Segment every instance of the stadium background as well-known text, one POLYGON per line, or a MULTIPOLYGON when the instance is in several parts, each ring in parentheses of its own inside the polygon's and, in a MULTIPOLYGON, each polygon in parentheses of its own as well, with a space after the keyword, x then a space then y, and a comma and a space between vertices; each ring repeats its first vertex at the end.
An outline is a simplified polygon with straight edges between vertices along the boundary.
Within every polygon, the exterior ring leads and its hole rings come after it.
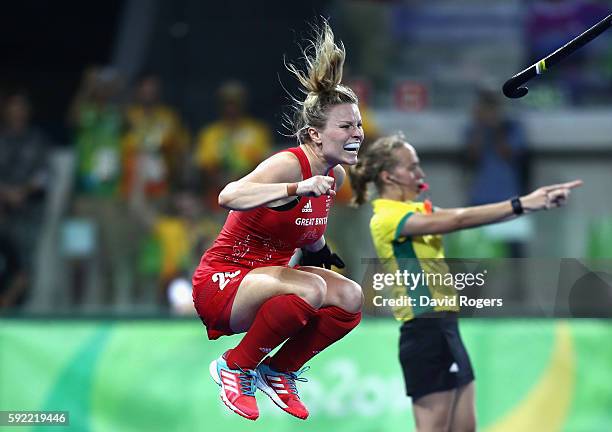
MULTIPOLYGON (((31 123, 44 132, 46 160, 44 191, 22 210, 38 223, 2 212, 2 242, 24 226, 37 236, 29 258, 11 270, 8 251, 2 257, 2 296, 25 274, 19 297, 0 308, 0 410, 70 410, 72 431, 229 429, 234 430, 413 430, 408 398, 404 398, 397 356, 397 322, 366 307, 368 315, 358 330, 314 361, 302 393, 314 415, 302 424, 261 399, 262 418, 251 424, 226 412, 207 373, 208 363, 235 340, 208 341, 184 294, 186 276, 226 215, 210 204, 214 179, 229 176, 241 168, 196 163, 202 128, 219 117, 219 88, 230 80, 249 92, 245 109, 271 131, 267 152, 293 144, 282 132, 282 115, 288 102, 285 90, 299 94, 283 65, 283 56, 294 61, 300 54, 297 46, 318 16, 326 16, 348 49, 347 79, 362 90, 365 112, 373 135, 402 130, 420 153, 435 203, 443 207, 467 205, 475 168, 465 161, 464 134, 479 87, 500 88, 505 79, 537 60, 532 55, 547 46, 559 46, 612 11, 612 1, 395 1, 226 2, 132 0, 87 3, 25 1, 4 6, 0 29, 4 56, 0 70, 0 104, 4 113, 15 93, 26 94, 32 113, 31 123), (143 76, 155 74, 162 84, 162 101, 180 117, 180 171, 162 195, 121 193, 122 177, 108 195, 93 194, 77 185, 79 128, 67 120, 86 71, 94 66, 99 80, 118 86, 110 101, 122 116, 135 102, 134 90, 143 76), (112 221, 83 210, 83 202, 112 206, 112 221), (196 201, 196 210, 173 209, 165 218, 160 216, 184 195, 196 201), (124 241, 108 245, 102 224, 115 224, 124 241), (103 257, 130 249, 122 266, 103 257), (191 224, 160 224, 188 218, 191 224), (165 241, 183 244, 178 253, 165 241)), ((597 260, 612 273, 612 202, 609 191, 612 180, 612 32, 592 43, 564 66, 534 81, 524 100, 502 102, 505 112, 524 126, 527 146, 522 173, 525 191, 544 184, 578 178, 586 182, 562 212, 535 215, 519 224, 472 230, 448 237, 447 250, 455 257, 504 259, 518 250, 525 259, 566 257, 597 260)), ((511 285, 503 295, 512 303, 512 317, 465 319, 461 328, 476 371, 479 427, 488 431, 612 431, 612 362, 610 309, 567 319, 533 317, 541 294, 511 285)), ((333 211, 327 237, 348 264, 347 275, 359 281, 366 279, 362 258, 374 257, 367 228, 369 209, 355 210, 340 201, 333 211)), ((126 120, 115 143, 124 151, 130 130, 126 120)), ((609 307, 612 293, 607 285, 596 300, 609 307)))

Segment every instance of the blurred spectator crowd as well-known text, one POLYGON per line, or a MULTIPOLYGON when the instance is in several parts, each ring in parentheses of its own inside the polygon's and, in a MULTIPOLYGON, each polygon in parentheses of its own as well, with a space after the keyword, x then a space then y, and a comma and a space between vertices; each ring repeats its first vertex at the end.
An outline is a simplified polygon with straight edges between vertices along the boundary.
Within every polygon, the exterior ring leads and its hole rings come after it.
MULTIPOLYGON (((195 132, 188 129, 178 109, 163 102, 163 80, 154 73, 143 74, 127 89, 117 69, 93 66, 85 70, 66 117, 71 139, 68 146, 56 146, 32 121, 32 107, 27 91, 7 92, 2 98, 2 124, 0 138, 0 308, 10 309, 26 305, 35 277, 44 229, 58 231, 52 249, 59 256, 61 288, 66 298, 65 306, 102 310, 132 305, 169 306, 178 312, 191 311, 190 276, 202 254, 219 232, 227 213, 217 205, 218 192, 228 183, 243 176, 274 151, 287 146, 286 137, 279 147, 270 126, 248 114, 248 91, 243 83, 234 80, 221 83, 217 91, 218 117, 204 124, 195 132), (59 168, 70 180, 63 197, 54 196, 57 179, 51 156, 59 149, 69 152, 69 163, 63 162, 59 168), (48 227, 49 201, 65 201, 56 227, 48 227)), ((364 124, 373 138, 379 134, 369 115, 364 93, 363 102, 364 124)), ((347 181, 338 198, 340 204, 348 204, 352 195, 347 181)))
MULTIPOLYGON (((57 228, 59 232, 56 250, 62 257, 64 289, 72 306, 108 306, 140 304, 167 305, 170 300, 186 303, 185 293, 173 291, 185 286, 175 280, 188 280, 203 251, 219 232, 225 214, 216 203, 217 194, 225 184, 251 170, 274 149, 271 128, 247 114, 247 89, 238 81, 223 83, 218 90, 219 116, 194 134, 185 125, 178 110, 162 101, 163 82, 156 74, 143 74, 127 91, 118 72, 110 67, 90 67, 85 71, 67 116, 72 141, 70 147, 72 172, 66 208, 57 228)), ((50 158, 56 147, 32 122, 30 100, 26 91, 15 91, 2 97, 2 126, 0 133, 0 308, 13 308, 24 304, 33 283, 37 251, 45 224, 45 206, 54 186, 50 158)))

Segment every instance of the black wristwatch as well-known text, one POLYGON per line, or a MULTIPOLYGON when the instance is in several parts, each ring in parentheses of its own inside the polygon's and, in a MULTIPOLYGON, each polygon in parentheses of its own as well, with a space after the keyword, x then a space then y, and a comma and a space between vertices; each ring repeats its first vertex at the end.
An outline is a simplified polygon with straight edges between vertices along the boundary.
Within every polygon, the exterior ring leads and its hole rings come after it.
POLYGON ((514 197, 511 201, 512 209, 514 214, 516 215, 520 215, 524 213, 524 210, 521 202, 519 197, 514 197))

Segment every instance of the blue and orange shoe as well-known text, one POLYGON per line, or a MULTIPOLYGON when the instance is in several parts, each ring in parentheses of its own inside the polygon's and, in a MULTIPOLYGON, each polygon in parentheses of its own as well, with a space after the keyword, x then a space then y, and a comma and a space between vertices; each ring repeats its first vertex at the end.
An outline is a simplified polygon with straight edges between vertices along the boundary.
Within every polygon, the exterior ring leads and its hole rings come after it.
POLYGON ((209 371, 215 383, 221 387, 220 392, 220 397, 224 404, 233 411, 242 416, 250 420, 255 420, 260 416, 255 397, 256 385, 256 372, 252 370, 232 369, 228 366, 224 355, 211 362, 209 367, 209 371))
POLYGON ((269 359, 260 363, 256 369, 257 379, 256 383, 257 387, 270 397, 274 403, 286 412, 298 418, 305 420, 309 414, 308 410, 299 397, 297 388, 296 381, 307 382, 307 379, 299 376, 304 372, 310 368, 308 366, 296 372, 291 372, 285 373, 276 371, 269 366, 269 359))

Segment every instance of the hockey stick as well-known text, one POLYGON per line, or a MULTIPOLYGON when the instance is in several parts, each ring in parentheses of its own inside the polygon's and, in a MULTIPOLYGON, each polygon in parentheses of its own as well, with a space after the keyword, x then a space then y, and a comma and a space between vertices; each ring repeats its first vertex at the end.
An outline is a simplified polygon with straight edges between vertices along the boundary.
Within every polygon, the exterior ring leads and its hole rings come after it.
POLYGON ((520 98, 524 96, 528 93, 528 87, 520 87, 537 75, 541 75, 553 66, 575 51, 588 43, 608 29, 612 24, 612 14, 611 14, 563 46, 539 61, 528 68, 518 73, 504 83, 503 88, 503 92, 506 97, 511 98, 520 98))

